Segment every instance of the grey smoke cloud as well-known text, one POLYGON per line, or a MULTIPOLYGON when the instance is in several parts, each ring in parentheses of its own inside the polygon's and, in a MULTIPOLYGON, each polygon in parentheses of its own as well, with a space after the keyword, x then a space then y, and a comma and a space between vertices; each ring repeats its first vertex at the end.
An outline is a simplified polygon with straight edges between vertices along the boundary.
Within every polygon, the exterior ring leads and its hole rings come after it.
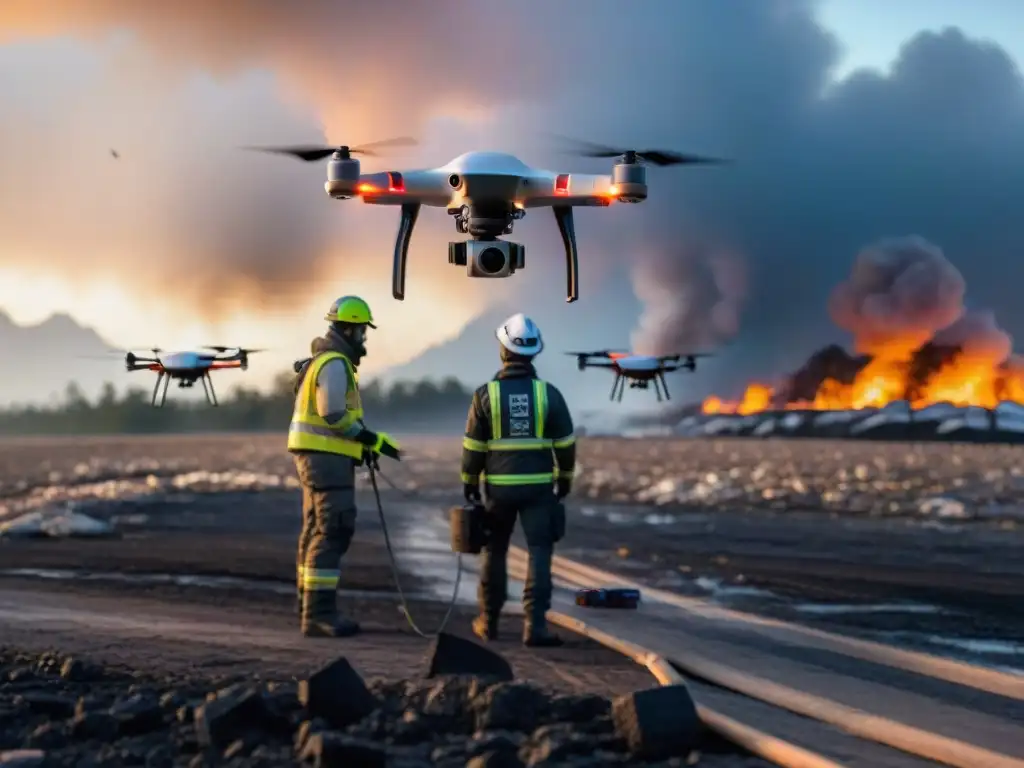
POLYGON ((871 354, 893 354, 908 353, 927 341, 958 347, 965 356, 999 365, 1012 354, 1013 338, 997 323, 995 313, 988 309, 968 309, 964 302, 967 287, 963 275, 938 246, 918 236, 881 240, 863 249, 857 255, 848 278, 834 289, 829 300, 829 310, 835 323, 853 335, 857 352, 871 354))
POLYGON ((683 252, 654 252, 638 259, 632 271, 633 290, 644 308, 632 337, 632 347, 639 354, 660 355, 702 351, 714 348, 734 337, 740 330, 740 315, 747 288, 743 261, 738 255, 723 247, 705 247, 683 252))
POLYGON ((872 354, 894 341, 918 346, 931 338, 937 331, 950 325, 962 315, 966 285, 962 275, 938 247, 918 236, 878 242, 864 249, 856 256, 850 276, 833 290, 829 300, 829 310, 835 324, 853 334, 857 352, 872 354))
POLYGON ((999 364, 1009 360, 1013 351, 1013 337, 998 324, 994 312, 990 310, 968 310, 949 326, 939 331, 934 338, 936 343, 960 347, 962 355, 972 359, 999 364))
MULTIPOLYGON (((734 157, 737 165, 719 169, 650 169, 651 198, 625 212, 581 212, 577 225, 588 252, 585 277, 624 265, 634 235, 655 253, 682 256, 705 244, 728 246, 744 256, 750 289, 740 333, 714 372, 691 378, 693 394, 799 366, 807 351, 833 339, 824 299, 846 273, 843 255, 889 232, 917 232, 953 253, 977 303, 994 308, 1010 333, 1024 330, 1024 307, 1017 295, 1024 280, 1024 219, 1018 212, 1024 193, 1024 91, 1017 66, 1001 48, 952 30, 922 33, 905 44, 891 72, 860 72, 838 84, 829 81, 841 48, 815 21, 813 2, 766 0, 738 3, 656 0, 631 5, 625 28, 620 0, 399 3, 149 3, 65 1, 45 4, 0 3, 0 40, 53 38, 34 53, 27 43, 0 48, 0 95, 18 105, 17 119, 0 121, 0 259, 51 263, 55 269, 137 274, 152 288, 185 271, 172 265, 183 258, 201 285, 229 287, 226 276, 252 270, 245 254, 281 251, 250 233, 280 220, 290 267, 273 266, 273 290, 319 270, 363 279, 380 271, 396 225, 388 213, 330 203, 321 193, 322 168, 231 159, 220 150, 242 143, 311 141, 323 135, 354 141, 417 131, 432 114, 493 120, 472 146, 443 149, 510 148, 534 164, 588 171, 608 166, 557 155, 529 137, 552 131, 605 142, 673 148, 734 157), (108 36, 129 30, 147 55, 113 54, 106 73, 59 45, 57 35, 109 46, 108 36), (115 142, 147 158, 136 173, 160 181, 109 187, 109 169, 84 150, 115 142), (250 229, 211 245, 191 235, 196 261, 175 242, 198 219, 222 217, 250 229), (194 73, 201 68, 235 87, 195 91, 194 73), (256 66, 279 75, 259 84, 240 75, 256 66), (52 168, 59 165, 63 192, 55 196, 52 168)), ((482 291, 561 304, 560 254, 553 224, 533 213, 515 230, 531 247, 528 271, 502 286, 475 287, 436 255, 450 236, 450 223, 427 220, 412 259, 421 290, 482 291)), ((637 319, 630 301, 594 308, 593 323, 626 328, 637 319)), ((443 162, 438 146, 394 163, 443 162)), ((181 301, 213 300, 179 279, 181 301)), ((670 274, 689 282, 693 273, 682 268, 670 274)))

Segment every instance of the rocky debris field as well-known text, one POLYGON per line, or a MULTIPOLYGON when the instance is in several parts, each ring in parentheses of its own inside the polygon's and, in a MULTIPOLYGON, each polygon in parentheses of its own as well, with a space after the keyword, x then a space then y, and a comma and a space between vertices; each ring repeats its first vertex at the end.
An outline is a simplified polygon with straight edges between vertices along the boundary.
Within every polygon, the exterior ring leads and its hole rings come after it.
POLYGON ((53 652, 32 655, 4 648, 0 652, 0 766, 41 766, 85 768, 135 765, 150 768, 185 766, 392 766, 408 768, 423 766, 520 766, 697 765, 712 768, 760 768, 764 761, 740 754, 706 734, 642 712, 651 697, 668 700, 674 691, 662 689, 625 694, 614 700, 595 695, 553 694, 530 684, 460 676, 421 680, 364 680, 345 659, 337 659, 302 679, 271 680, 252 675, 205 677, 199 672, 167 678, 105 666, 53 652))
MULTIPOLYGON (((575 497, 597 501, 671 507, 817 511, 840 514, 974 521, 1012 527, 1024 518, 1024 446, 953 443, 905 443, 827 439, 688 439, 675 437, 619 438, 581 438, 575 497)), ((90 505, 117 503, 130 512, 131 500, 187 496, 213 491, 257 491, 295 488, 294 470, 278 435, 256 434, 0 440, 0 521, 31 511, 72 503, 77 511, 88 514, 90 505)), ((414 437, 402 442, 409 458, 400 464, 386 463, 381 483, 385 491, 392 485, 425 498, 457 497, 460 439, 456 436, 443 438, 414 437)))

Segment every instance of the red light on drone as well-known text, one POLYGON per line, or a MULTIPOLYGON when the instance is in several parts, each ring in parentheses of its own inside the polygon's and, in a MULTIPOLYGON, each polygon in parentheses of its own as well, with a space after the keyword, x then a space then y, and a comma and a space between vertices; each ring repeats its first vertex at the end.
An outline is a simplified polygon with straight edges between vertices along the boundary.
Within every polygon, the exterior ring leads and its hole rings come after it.
POLYGON ((569 190, 570 174, 561 174, 556 177, 555 184, 555 195, 567 195, 569 190))
POLYGON ((362 194, 371 194, 377 191, 374 185, 367 183, 359 183, 356 189, 357 193, 362 194))
POLYGON ((395 172, 388 172, 389 186, 388 191, 392 193, 403 193, 406 191, 404 179, 401 173, 395 172))

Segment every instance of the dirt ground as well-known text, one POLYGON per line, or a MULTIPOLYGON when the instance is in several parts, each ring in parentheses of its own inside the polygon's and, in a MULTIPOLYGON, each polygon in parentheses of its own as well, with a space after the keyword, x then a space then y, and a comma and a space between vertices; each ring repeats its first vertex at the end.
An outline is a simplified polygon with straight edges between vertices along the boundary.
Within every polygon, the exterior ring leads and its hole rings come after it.
MULTIPOLYGON (((1024 527, 1015 522, 1024 506, 1024 447, 941 444, 918 445, 830 441, 617 439, 587 438, 580 440, 580 478, 570 504, 570 525, 561 552, 660 586, 792 620, 914 644, 999 665, 1024 668, 1024 559, 1024 527), (950 503, 951 512, 925 513, 919 507, 928 498, 950 503)), ((283 590, 292 573, 291 537, 297 510, 292 469, 278 434, 71 439, 0 440, 0 515, 36 508, 78 496, 83 511, 118 516, 124 540, 88 543, 52 541, 0 544, 0 570, 27 568, 117 569, 123 573, 185 573, 273 582, 283 590)), ((385 466, 386 478, 403 491, 384 486, 385 501, 414 497, 436 507, 459 501, 458 438, 404 440, 408 460, 385 466)), ((378 541, 365 537, 344 572, 344 589, 378 589, 391 578, 378 541)), ((115 589, 188 593, 190 601, 232 600, 230 588, 200 590, 178 585, 122 584, 115 589)), ((375 526, 368 496, 362 497, 361 525, 375 526)), ((59 589, 109 589, 108 585, 62 581, 59 589)), ((272 599, 264 592, 246 587, 247 600, 272 599)), ((272 597, 287 604, 286 593, 272 597)))

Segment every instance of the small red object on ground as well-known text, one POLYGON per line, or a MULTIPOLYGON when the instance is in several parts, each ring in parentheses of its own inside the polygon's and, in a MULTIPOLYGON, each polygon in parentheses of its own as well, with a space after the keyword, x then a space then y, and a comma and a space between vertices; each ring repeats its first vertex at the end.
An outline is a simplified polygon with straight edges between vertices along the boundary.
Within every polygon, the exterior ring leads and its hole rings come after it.
POLYGON ((576 592, 575 601, 577 605, 588 607, 631 609, 637 608, 641 598, 640 591, 636 589, 622 588, 594 588, 590 589, 581 589, 576 592))

